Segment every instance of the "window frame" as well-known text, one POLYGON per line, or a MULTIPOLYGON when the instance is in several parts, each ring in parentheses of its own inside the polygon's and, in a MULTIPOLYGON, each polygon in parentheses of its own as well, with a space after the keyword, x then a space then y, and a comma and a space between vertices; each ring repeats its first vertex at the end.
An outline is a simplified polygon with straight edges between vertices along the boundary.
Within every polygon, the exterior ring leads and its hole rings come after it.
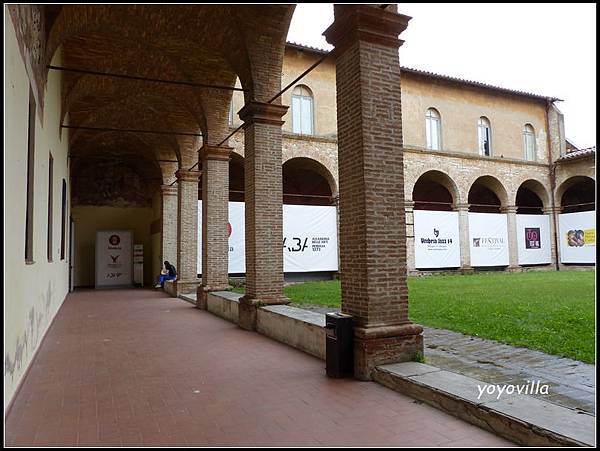
POLYGON ((535 137, 535 128, 530 124, 528 123, 524 125, 522 135, 523 133, 524 156, 526 161, 537 161, 537 149, 535 137), (528 136, 531 143, 531 149, 528 148, 528 136), (531 150, 531 158, 529 158, 529 150, 531 150))
POLYGON ((492 132, 491 123, 489 119, 484 116, 480 116, 478 120, 477 134, 478 148, 479 155, 485 157, 493 157, 492 136, 492 132), (486 155, 484 146, 482 141, 483 131, 487 129, 487 134, 488 154, 486 155))
POLYGON ((441 115, 436 108, 431 107, 426 110, 426 148, 429 150, 435 150, 442 151, 442 126, 441 115), (437 147, 433 147, 431 140, 431 135, 430 126, 434 123, 436 127, 437 143, 437 147))
POLYGON ((47 258, 48 262, 53 262, 53 218, 54 220, 53 211, 53 180, 54 164, 54 160, 53 156, 51 152, 49 152, 48 167, 48 194, 47 217, 47 258))
POLYGON ((36 120, 36 103, 33 91, 30 85, 29 90, 28 131, 27 154, 26 198, 25 227, 25 260, 26 264, 31 264, 35 263, 34 258, 34 215, 35 161, 35 142, 36 120))
POLYGON ((315 105, 313 92, 307 85, 296 85, 292 92, 291 105, 292 111, 291 113, 292 133, 303 136, 315 136, 316 125, 315 120, 315 105), (307 99, 310 100, 310 133, 305 133, 302 129, 303 124, 302 119, 302 111, 303 99, 307 99), (300 108, 299 115, 300 119, 299 132, 295 131, 296 123, 294 120, 294 100, 296 97, 299 101, 300 108), (301 92, 305 89, 308 95, 305 95, 301 92), (300 94, 296 93, 300 87, 300 94))

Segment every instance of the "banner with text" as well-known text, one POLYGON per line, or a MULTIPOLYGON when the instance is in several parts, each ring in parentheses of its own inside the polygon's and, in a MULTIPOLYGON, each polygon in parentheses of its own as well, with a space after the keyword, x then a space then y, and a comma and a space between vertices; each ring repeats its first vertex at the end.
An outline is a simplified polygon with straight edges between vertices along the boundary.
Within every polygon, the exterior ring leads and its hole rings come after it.
POLYGON ((551 263, 551 244, 550 219, 548 215, 532 215, 516 214, 517 231, 518 261, 518 265, 539 264, 546 264, 551 263))
POLYGON ((96 261, 95 268, 96 272, 95 281, 95 286, 100 288, 104 287, 127 286, 132 285, 132 270, 133 266, 132 253, 133 243, 131 231, 114 230, 112 231, 97 231, 96 236, 96 261))
POLYGON ((596 233, 596 226, 595 211, 587 211, 582 212, 563 214, 559 214, 559 233, 560 259, 562 263, 595 263, 596 233))
POLYGON ((460 253, 459 230, 458 213, 450 211, 441 211, 413 210, 414 224, 415 267, 418 269, 439 268, 449 268, 460 267, 460 253))
MULTIPOLYGON (((338 271, 337 215, 335 207, 324 206, 283 205, 283 230, 284 238, 283 243, 272 243, 281 247, 284 254, 284 272, 338 271)), ((229 273, 245 273, 245 204, 241 202, 229 202, 229 273)), ((202 201, 198 203, 198 274, 202 272, 202 201)))
POLYGON ((475 267, 498 266, 507 266, 509 263, 509 253, 507 223, 507 216, 504 214, 482 213, 469 213, 469 239, 471 266, 475 267))

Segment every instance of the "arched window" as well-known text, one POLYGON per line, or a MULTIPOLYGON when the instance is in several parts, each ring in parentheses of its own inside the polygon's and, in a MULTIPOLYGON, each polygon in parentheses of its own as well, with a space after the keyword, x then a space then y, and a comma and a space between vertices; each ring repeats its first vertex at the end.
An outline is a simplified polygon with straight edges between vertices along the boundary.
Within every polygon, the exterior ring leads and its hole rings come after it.
POLYGON ((313 96, 309 88, 303 85, 299 85, 294 88, 292 95, 292 125, 294 133, 306 135, 313 135, 313 124, 314 120, 313 109, 313 96))
POLYGON ((436 150, 441 150, 441 118, 437 110, 431 108, 426 111, 426 131, 427 149, 436 150))
POLYGON ((525 159, 529 161, 534 161, 536 158, 535 137, 535 133, 533 128, 530 124, 526 124, 523 129, 523 139, 525 159))
POLYGON ((491 156, 492 152, 491 141, 491 129, 489 120, 485 117, 480 117, 478 123, 478 136, 479 154, 483 156, 491 156))

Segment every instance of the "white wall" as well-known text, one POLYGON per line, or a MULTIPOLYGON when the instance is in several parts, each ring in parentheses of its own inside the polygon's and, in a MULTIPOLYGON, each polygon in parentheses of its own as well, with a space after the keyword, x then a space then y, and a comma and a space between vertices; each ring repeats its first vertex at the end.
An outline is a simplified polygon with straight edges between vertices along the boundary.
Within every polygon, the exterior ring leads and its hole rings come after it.
MULTIPOLYGON (((5 182, 5 234, 4 335, 5 345, 4 366, 5 412, 48 327, 62 304, 68 291, 68 260, 60 260, 61 230, 61 202, 63 177, 67 182, 67 193, 70 192, 68 173, 68 135, 59 136, 59 126, 61 102, 61 87, 60 72, 50 71, 45 96, 44 122, 38 115, 36 120, 35 143, 33 254, 34 264, 25 264, 25 226, 26 210, 29 80, 19 50, 14 28, 9 14, 5 12, 5 140, 4 146, 5 182), (47 260, 48 161, 50 151, 54 160, 53 195, 53 262, 47 260)), ((60 54, 56 54, 52 64, 60 65, 60 54)), ((68 257, 68 238, 64 254, 68 257)))

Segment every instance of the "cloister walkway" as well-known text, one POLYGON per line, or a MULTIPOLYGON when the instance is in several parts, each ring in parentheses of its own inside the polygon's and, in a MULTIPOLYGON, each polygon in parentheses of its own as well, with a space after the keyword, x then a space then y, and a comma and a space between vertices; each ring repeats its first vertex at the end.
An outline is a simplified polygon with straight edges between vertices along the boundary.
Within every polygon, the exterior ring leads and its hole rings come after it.
POLYGON ((163 292, 144 290, 87 290, 70 294, 55 319, 6 418, 6 445, 122 446, 249 445, 277 446, 362 445, 396 446, 423 445, 476 446, 509 445, 505 440, 372 382, 328 379, 325 374, 323 361, 253 332, 245 331, 182 300, 166 297, 163 292))

